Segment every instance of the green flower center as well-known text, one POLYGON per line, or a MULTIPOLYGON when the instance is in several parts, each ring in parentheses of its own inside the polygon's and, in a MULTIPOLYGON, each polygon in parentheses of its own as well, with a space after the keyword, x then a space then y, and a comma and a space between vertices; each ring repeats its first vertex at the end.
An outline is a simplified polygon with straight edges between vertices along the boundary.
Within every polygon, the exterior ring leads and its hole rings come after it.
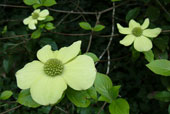
POLYGON ((39 13, 33 13, 32 16, 33 19, 38 19, 39 15, 39 13))
POLYGON ((64 66, 60 60, 56 59, 51 59, 47 60, 47 61, 44 65, 44 70, 45 74, 49 75, 47 76, 52 76, 52 77, 62 74, 64 67, 64 66))
POLYGON ((137 37, 141 36, 143 32, 143 31, 140 27, 136 27, 132 30, 132 34, 137 37))

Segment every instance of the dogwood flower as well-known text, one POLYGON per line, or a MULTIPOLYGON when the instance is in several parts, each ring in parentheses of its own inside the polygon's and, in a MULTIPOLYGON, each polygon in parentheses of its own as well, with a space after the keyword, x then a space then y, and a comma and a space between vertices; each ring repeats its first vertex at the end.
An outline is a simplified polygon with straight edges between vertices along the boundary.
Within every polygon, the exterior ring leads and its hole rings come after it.
POLYGON ((61 98, 63 93, 66 89, 67 85, 72 88, 76 90, 85 90, 89 88, 93 85, 96 75, 96 71, 94 63, 91 57, 90 57, 86 55, 78 55, 80 51, 81 41, 77 41, 70 46, 61 48, 60 50, 53 51, 52 52, 50 44, 45 46, 37 52, 37 58, 40 60, 34 60, 34 61, 27 64, 23 68, 16 72, 17 86, 21 89, 29 89, 30 87, 30 92, 32 97, 34 101, 42 105, 45 105, 54 104, 61 98))
POLYGON ((129 28, 125 27, 123 27, 119 24, 117 24, 118 29, 121 34, 127 34, 124 38, 124 39, 120 41, 120 45, 121 44, 125 46, 128 46, 132 44, 134 41, 134 47, 137 51, 141 52, 145 51, 149 51, 152 47, 152 43, 150 39, 148 38, 154 38, 158 36, 160 34, 161 30, 160 28, 148 29, 147 29, 149 25, 149 20, 147 17, 142 25, 139 24, 139 23, 132 19, 133 20, 130 20, 129 24, 129 28))
POLYGON ((37 10, 33 10, 35 11, 31 14, 32 15, 23 20, 23 23, 26 25, 28 25, 29 29, 34 30, 36 29, 36 26, 34 26, 38 23, 38 19, 39 21, 44 20, 45 20, 48 15, 49 15, 49 11, 47 9, 40 11, 40 9, 35 9, 37 10))

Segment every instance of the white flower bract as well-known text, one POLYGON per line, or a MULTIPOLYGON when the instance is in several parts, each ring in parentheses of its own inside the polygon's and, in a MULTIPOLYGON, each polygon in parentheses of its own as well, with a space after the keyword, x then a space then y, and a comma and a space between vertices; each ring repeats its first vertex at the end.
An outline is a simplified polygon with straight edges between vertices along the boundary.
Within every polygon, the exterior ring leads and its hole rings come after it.
POLYGON ((132 19, 129 23, 129 27, 127 28, 128 27, 123 27, 119 24, 117 24, 118 29, 121 34, 125 34, 126 35, 123 40, 120 41, 120 45, 121 44, 125 46, 128 46, 132 44, 133 43, 134 43, 134 47, 137 51, 142 52, 151 50, 152 46, 152 43, 150 39, 148 38, 154 38, 158 36, 160 34, 161 30, 160 28, 148 29, 147 29, 149 25, 149 20, 147 17, 142 25, 139 24, 139 23, 132 19))
POLYGON ((40 9, 35 9, 37 10, 33 10, 35 11, 31 14, 32 15, 28 17, 23 20, 23 23, 26 25, 28 25, 29 29, 34 30, 36 29, 36 25, 38 22, 39 21, 45 20, 48 15, 49 15, 49 11, 47 9, 40 11, 40 9))
POLYGON ((33 99, 33 100, 42 105, 44 105, 55 104, 62 96, 63 92, 67 89, 67 85, 72 88, 76 90, 85 90, 89 88, 93 85, 96 75, 96 70, 93 59, 90 57, 86 55, 78 55, 80 51, 81 41, 77 41, 70 46, 61 48, 60 50, 53 51, 52 52, 50 44, 45 46, 37 52, 37 58, 40 60, 34 60, 34 61, 27 64, 21 69, 16 73, 17 85, 20 89, 29 89, 30 87, 30 92, 33 99))

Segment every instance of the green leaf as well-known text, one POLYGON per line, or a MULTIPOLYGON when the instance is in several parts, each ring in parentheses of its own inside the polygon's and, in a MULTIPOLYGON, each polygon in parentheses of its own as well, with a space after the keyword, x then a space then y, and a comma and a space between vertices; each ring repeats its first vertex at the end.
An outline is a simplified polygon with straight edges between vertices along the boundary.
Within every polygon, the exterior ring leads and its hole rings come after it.
POLYGON ((36 9, 39 7, 44 6, 41 4, 35 4, 34 3, 33 8, 36 9))
POLYGON ((126 16, 126 20, 127 22, 132 19, 136 18, 140 12, 140 8, 137 7, 137 8, 132 9, 128 12, 126 16))
POLYGON ((68 99, 74 104, 78 107, 88 107, 90 104, 90 100, 87 99, 90 97, 88 93, 86 92, 88 91, 77 91, 70 88, 68 90, 67 88, 66 94, 68 99))
POLYGON ((103 25, 97 25, 93 28, 94 29, 92 30, 97 32, 102 30, 106 27, 103 25))
POLYGON ((51 30, 56 28, 54 26, 53 23, 50 23, 50 22, 46 24, 45 27, 47 30, 51 30))
POLYGON ((5 26, 4 27, 1 33, 4 34, 7 32, 7 25, 5 26))
POLYGON ((165 102, 169 102, 170 100, 170 92, 168 91, 158 91, 160 92, 155 92, 152 97, 153 98, 157 100, 165 102))
POLYGON ((40 37, 41 35, 41 31, 42 33, 41 29, 37 29, 39 30, 34 31, 31 36, 32 39, 36 39, 40 37))
POLYGON ((170 61, 163 59, 159 60, 152 61, 151 63, 150 63, 146 65, 150 70, 156 74, 158 74, 164 76, 170 76, 170 61))
POLYGON ((54 0, 24 0, 24 3, 27 5, 33 5, 33 6, 35 9, 41 6, 48 6, 46 7, 52 6, 56 4, 56 1, 54 0))
POLYGON ((41 105, 38 104, 34 101, 33 100, 30 94, 30 90, 28 89, 24 90, 22 90, 19 94, 17 101, 19 103, 25 106, 35 108, 39 107, 41 105))
POLYGON ((45 22, 52 21, 55 19, 51 16, 47 16, 45 20, 44 19, 45 22))
MULTIPOLYGON (((109 95, 111 96, 112 100, 114 100, 118 97, 119 93, 119 90, 121 86, 119 85, 117 86, 112 86, 108 91, 109 95)), ((105 101, 109 103, 111 103, 110 99, 109 99, 106 97, 101 95, 98 100, 101 101, 105 101)))
POLYGON ((101 101, 111 103, 111 101, 107 98, 106 97, 101 95, 98 99, 98 101, 101 101))
POLYGON ((41 29, 42 29, 47 25, 45 24, 40 24, 38 27, 41 29))
POLYGON ((154 59, 154 55, 151 49, 150 51, 144 52, 145 58, 148 62, 152 62, 154 59))
POLYGON ((169 103, 168 109, 168 113, 170 114, 170 105, 169 103))
POLYGON ((87 92, 91 98, 95 99, 96 101, 97 99, 97 93, 95 88, 93 87, 92 87, 88 89, 87 92))
POLYGON ((121 86, 119 85, 117 86, 112 86, 112 87, 109 91, 110 95, 112 95, 112 98, 115 99, 117 98, 119 94, 119 90, 121 86))
POLYGON ((57 4, 55 0, 43 0, 43 6, 49 6, 47 7, 52 6, 56 4, 57 4))
POLYGON ((93 60, 95 62, 99 61, 99 58, 93 53, 89 52, 84 54, 90 56, 93 60))
POLYGON ((3 91, 1 94, 0 99, 2 100, 6 100, 10 98, 13 94, 13 92, 9 90, 5 90, 7 91, 3 91))
POLYGON ((106 100, 112 102, 112 95, 110 95, 109 91, 112 87, 112 82, 108 76, 100 73, 97 73, 96 78, 94 84, 97 91, 99 93, 103 96, 109 100, 106 100))
POLYGON ((24 3, 27 5, 32 5, 38 3, 38 0, 24 0, 24 3))
POLYGON ((130 108, 128 103, 125 99, 119 98, 120 99, 113 100, 113 101, 109 106, 109 110, 111 114, 129 114, 129 110, 130 108))
POLYGON ((92 29, 91 25, 87 22, 80 22, 79 24, 82 29, 88 30, 92 30, 92 29))

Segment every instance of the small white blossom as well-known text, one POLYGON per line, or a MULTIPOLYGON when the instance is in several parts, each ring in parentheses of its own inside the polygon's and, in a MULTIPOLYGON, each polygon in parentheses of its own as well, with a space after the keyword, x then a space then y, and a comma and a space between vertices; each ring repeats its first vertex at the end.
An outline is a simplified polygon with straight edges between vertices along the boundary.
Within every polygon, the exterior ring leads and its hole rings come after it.
POLYGON ((140 52, 148 51, 152 49, 153 45, 152 47, 152 41, 150 39, 157 37, 161 32, 161 28, 148 29, 149 25, 149 23, 150 23, 148 18, 147 17, 142 25, 139 24, 139 23, 132 19, 129 23, 129 27, 123 27, 119 24, 117 24, 118 29, 121 34, 125 34, 126 36, 120 41, 120 45, 121 44, 125 46, 128 46, 132 44, 133 44, 135 49, 140 52))
POLYGON ((34 30, 36 29, 36 24, 38 23, 38 19, 40 21, 45 20, 48 15, 49 15, 49 11, 45 9, 45 10, 40 11, 40 9, 38 9, 34 10, 35 11, 31 14, 32 15, 28 17, 23 20, 23 23, 26 25, 28 25, 29 29, 34 30))

